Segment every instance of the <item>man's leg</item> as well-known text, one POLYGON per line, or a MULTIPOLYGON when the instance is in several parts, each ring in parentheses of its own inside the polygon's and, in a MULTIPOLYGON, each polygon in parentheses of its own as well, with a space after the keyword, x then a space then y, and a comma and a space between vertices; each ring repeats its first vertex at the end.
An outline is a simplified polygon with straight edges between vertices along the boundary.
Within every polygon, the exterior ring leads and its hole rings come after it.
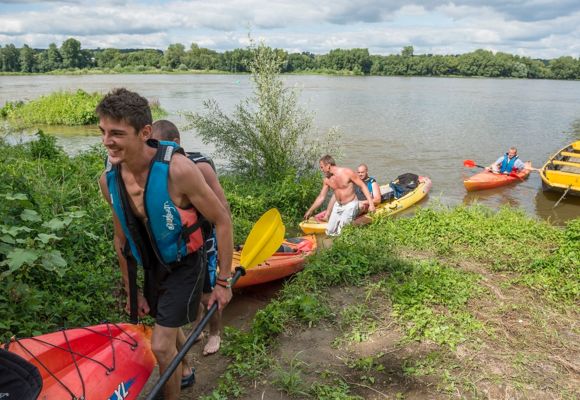
MULTIPOLYGON (((203 351, 203 355, 210 355, 215 353, 219 350, 221 343, 221 335, 220 337, 222 326, 222 311, 218 310, 212 315, 209 321, 209 335, 208 340, 205 346, 203 351)), ((206 306, 203 308, 207 309, 207 306, 209 298, 209 294, 204 293, 202 299, 202 303, 206 306)))
POLYGON ((326 234, 330 236, 338 234, 339 225, 342 212, 342 209, 337 200, 334 205, 332 211, 330 218, 328 220, 326 232, 326 234))
MULTIPOLYGON (((177 354, 177 350, 176 346, 178 333, 178 328, 171 328, 165 327, 155 324, 151 340, 152 350, 158 362, 160 375, 162 375, 177 354)), ((175 371, 167 382, 164 387, 164 400, 177 400, 181 391, 180 387, 182 374, 182 365, 180 363, 175 371)))
MULTIPOLYGON (((186 337, 184 332, 182 328, 178 328, 177 339, 176 345, 178 351, 182 348, 186 341, 186 337)), ((182 376, 185 377, 189 377, 193 371, 192 370, 187 360, 187 357, 184 357, 182 363, 182 376)), ((197 326, 197 323, 192 326, 197 326)))

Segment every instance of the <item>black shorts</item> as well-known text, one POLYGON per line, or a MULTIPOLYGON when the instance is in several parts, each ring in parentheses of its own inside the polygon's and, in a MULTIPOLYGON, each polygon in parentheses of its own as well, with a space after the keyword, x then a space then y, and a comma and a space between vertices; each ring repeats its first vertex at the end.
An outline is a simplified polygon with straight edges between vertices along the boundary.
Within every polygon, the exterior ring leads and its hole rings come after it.
POLYGON ((182 260, 170 273, 166 272, 164 267, 160 265, 156 266, 156 279, 152 279, 151 273, 146 281, 146 297, 151 309, 150 315, 155 317, 157 324, 164 327, 180 327, 194 321, 197 315, 205 280, 206 269, 202 262, 203 258, 201 252, 195 252, 182 260))

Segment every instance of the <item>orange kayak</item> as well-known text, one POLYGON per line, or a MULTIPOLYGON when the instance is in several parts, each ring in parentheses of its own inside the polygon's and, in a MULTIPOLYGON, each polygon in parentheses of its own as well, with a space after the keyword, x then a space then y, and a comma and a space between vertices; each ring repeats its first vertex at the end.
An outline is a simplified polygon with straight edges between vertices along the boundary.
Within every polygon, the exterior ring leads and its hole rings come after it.
MULTIPOLYGON (((234 286, 234 288, 241 288, 260 284, 281 279, 289 276, 297 272, 301 271, 304 267, 306 257, 315 251, 317 247, 316 237, 313 234, 301 237, 286 239, 276 253, 269 258, 263 263, 246 271, 246 275, 241 277, 234 286)), ((233 258, 233 267, 240 266, 240 251, 235 251, 233 258)))
MULTIPOLYGON (((484 171, 476 174, 464 181, 464 185, 467 191, 474 191, 495 188, 514 183, 520 182, 527 178, 530 172, 527 168, 522 171, 508 175, 495 173, 488 171, 484 171)), ((527 163, 525 165, 531 167, 531 164, 527 163)))
POLYGON ((42 379, 42 388, 38 400, 84 399, 88 400, 99 399, 136 399, 147 381, 156 363, 150 344, 151 328, 140 325, 107 323, 100 325, 70 329, 23 339, 15 339, 1 346, 37 367, 42 379))

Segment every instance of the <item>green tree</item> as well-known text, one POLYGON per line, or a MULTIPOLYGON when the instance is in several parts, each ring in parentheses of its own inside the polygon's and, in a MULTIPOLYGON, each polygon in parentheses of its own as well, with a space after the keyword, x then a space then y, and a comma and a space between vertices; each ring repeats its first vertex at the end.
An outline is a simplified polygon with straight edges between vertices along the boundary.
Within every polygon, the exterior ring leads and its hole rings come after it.
POLYGON ((237 172, 252 177, 276 181, 291 173, 299 173, 312 169, 320 155, 320 149, 314 142, 307 139, 311 132, 313 120, 311 115, 298 104, 298 94, 294 89, 285 87, 280 77, 280 71, 283 59, 279 52, 261 44, 248 50, 252 56, 249 66, 254 84, 254 96, 245 100, 236 106, 232 116, 226 115, 215 101, 210 100, 203 103, 207 114, 192 113, 186 114, 186 118, 197 131, 205 144, 213 143, 220 151, 220 155, 228 160, 230 167, 237 172))
POLYGON ((46 50, 47 56, 47 69, 50 71, 62 68, 62 57, 60 53, 56 44, 54 43, 50 43, 48 49, 46 50))
POLYGON ((121 57, 121 52, 117 49, 112 48, 108 48, 103 50, 95 51, 94 54, 96 66, 100 68, 114 68, 118 64, 121 57))
POLYGON ((182 44, 176 43, 178 44, 170 44, 168 48, 164 54, 164 65, 172 69, 176 69, 180 65, 183 63, 185 56, 185 48, 182 44))
POLYGON ((0 49, 1 50, 0 54, 0 58, 1 70, 4 72, 16 72, 20 70, 20 63, 19 59, 20 55, 19 50, 12 44, 7 44, 4 48, 0 49))
POLYGON ((406 46, 402 49, 401 54, 401 56, 404 57, 413 57, 414 53, 414 47, 412 46, 406 46))
POLYGON ((35 67, 35 54, 34 50, 29 47, 26 43, 20 50, 19 58, 20 66, 20 71, 23 72, 30 73, 34 71, 35 67))
POLYGON ((83 55, 81 51, 81 43, 77 40, 73 38, 70 38, 63 42, 60 49, 60 53, 62 57, 62 64, 64 68, 82 68, 84 65, 83 55))
POLYGON ((188 68, 198 70, 207 70, 216 69, 219 63, 220 55, 215 51, 204 48, 199 47, 196 43, 192 43, 184 58, 185 63, 188 68))
POLYGON ((550 61, 549 66, 554 78, 559 79, 576 79, 580 78, 580 64, 577 60, 570 56, 565 56, 550 61))

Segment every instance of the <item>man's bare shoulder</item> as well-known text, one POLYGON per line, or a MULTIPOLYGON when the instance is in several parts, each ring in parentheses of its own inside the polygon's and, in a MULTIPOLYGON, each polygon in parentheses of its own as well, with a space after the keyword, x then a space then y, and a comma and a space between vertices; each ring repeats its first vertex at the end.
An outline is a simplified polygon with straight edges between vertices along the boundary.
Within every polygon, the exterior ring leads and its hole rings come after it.
POLYGON ((202 179, 202 175, 200 170, 196 164, 183 155, 178 153, 173 155, 170 165, 170 178, 177 187, 184 186, 194 185, 202 179))

